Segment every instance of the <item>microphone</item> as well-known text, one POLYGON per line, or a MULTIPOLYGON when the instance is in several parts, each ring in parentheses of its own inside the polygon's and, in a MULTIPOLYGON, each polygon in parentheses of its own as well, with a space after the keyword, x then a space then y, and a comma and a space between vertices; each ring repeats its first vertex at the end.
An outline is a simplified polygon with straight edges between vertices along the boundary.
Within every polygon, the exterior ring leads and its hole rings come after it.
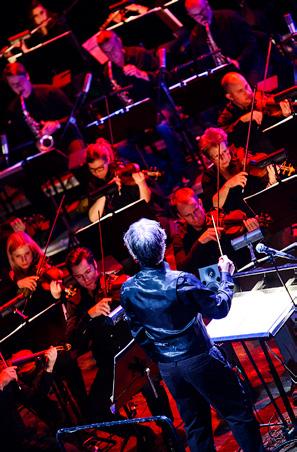
POLYGON ((284 14, 284 19, 288 27, 290 34, 293 34, 297 32, 296 27, 293 19, 290 13, 284 14))
POLYGON ((89 92, 93 76, 92 73, 86 73, 83 84, 82 91, 81 91, 83 95, 85 95, 89 92))
POLYGON ((297 260, 297 258, 294 256, 290 254, 280 251, 277 250, 273 248, 271 248, 267 246, 262 243, 258 243, 256 246, 256 250, 258 253, 262 253, 270 256, 283 258, 293 260, 297 260))
POLYGON ((6 134, 1 134, 1 151, 4 158, 7 166, 9 166, 9 150, 7 141, 7 137, 6 134))

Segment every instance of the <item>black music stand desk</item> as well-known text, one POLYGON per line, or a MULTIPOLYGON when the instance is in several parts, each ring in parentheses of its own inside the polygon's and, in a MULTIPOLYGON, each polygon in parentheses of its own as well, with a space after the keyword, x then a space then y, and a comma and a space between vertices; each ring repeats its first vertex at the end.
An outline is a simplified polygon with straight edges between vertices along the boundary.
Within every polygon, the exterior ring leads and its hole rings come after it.
POLYGON ((290 226, 297 221, 297 175, 293 175, 265 189, 250 196, 244 198, 244 200, 251 210, 257 214, 268 214, 272 219, 272 223, 268 229, 274 232, 286 227, 290 226))
POLYGON ((152 379, 159 374, 157 366, 139 345, 132 339, 129 344, 114 357, 114 369, 113 390, 111 398, 113 406, 113 410, 117 411, 122 407, 136 394, 141 391, 144 385, 148 382, 152 386, 152 390, 155 392, 152 379))
MULTIPOLYGON (((224 319, 216 320, 212 320, 207 326, 208 333, 214 342, 223 342, 240 341, 258 376, 267 392, 270 399, 283 423, 284 427, 287 428, 288 424, 278 407, 268 387, 260 370, 245 341, 250 340, 258 340, 265 356, 275 383, 291 421, 294 425, 296 422, 296 417, 288 399, 282 383, 270 355, 266 342, 269 338, 274 337, 293 313, 295 309, 294 305, 283 287, 259 290, 254 290, 247 292, 239 292, 234 294, 231 308, 228 314, 224 319)), ((297 287, 292 285, 289 289, 294 300, 297 300, 297 287)))

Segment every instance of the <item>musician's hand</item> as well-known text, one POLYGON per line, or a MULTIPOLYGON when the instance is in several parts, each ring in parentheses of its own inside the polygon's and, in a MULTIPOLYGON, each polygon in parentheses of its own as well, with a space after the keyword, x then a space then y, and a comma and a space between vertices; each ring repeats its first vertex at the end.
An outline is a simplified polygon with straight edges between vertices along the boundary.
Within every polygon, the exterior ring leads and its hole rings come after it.
POLYGON ((248 232, 250 232, 254 230, 259 228, 260 226, 258 220, 255 218, 248 218, 245 220, 243 220, 243 222, 248 232))
POLYGON ((52 295, 54 299, 58 300, 61 298, 62 288, 61 283, 62 285, 62 280, 54 280, 50 282, 50 289, 51 295, 52 295))
POLYGON ((238 61, 235 59, 231 59, 233 58, 228 57, 228 61, 229 63, 234 65, 237 69, 240 69, 240 65, 238 61))
POLYGON ((277 175, 280 171, 280 166, 271 164, 266 167, 266 168, 268 176, 268 181, 269 179, 268 186, 273 185, 276 183, 277 183, 277 175))
POLYGON ((0 388, 1 392, 11 381, 17 381, 18 377, 16 371, 17 367, 16 366, 13 366, 5 368, 4 369, 0 371, 0 388))
POLYGON ((141 172, 133 173, 132 172, 132 177, 136 184, 139 185, 143 184, 145 181, 145 175, 140 171, 141 172))
POLYGON ((27 277, 26 277, 17 281, 17 285, 20 289, 24 289, 26 288, 32 291, 35 291, 37 287, 37 282, 39 278, 38 276, 29 276, 27 277))
POLYGON ((147 82, 149 79, 149 77, 146 71, 141 70, 134 65, 130 64, 128 64, 123 67, 124 74, 127 76, 133 76, 137 78, 146 80, 147 82))
POLYGON ((285 117, 291 116, 292 112, 289 101, 286 99, 282 101, 281 100, 279 104, 283 115, 285 117))
POLYGON ((57 357, 57 350, 55 347, 51 346, 45 353, 46 363, 45 370, 50 373, 52 373, 57 357))
POLYGON ((219 258, 218 265, 220 272, 230 273, 231 275, 234 273, 235 269, 235 267, 232 261, 225 255, 224 255, 219 258))
POLYGON ((107 316, 109 315, 110 311, 110 305, 109 303, 113 300, 110 298, 102 298, 98 303, 88 310, 88 313, 91 318, 94 318, 102 315, 107 316))
POLYGON ((56 131, 60 129, 61 125, 58 120, 55 121, 41 121, 42 128, 41 133, 41 135, 53 135, 56 131))
MULTIPOLYGON (((252 118, 259 126, 262 122, 263 118, 263 113, 259 111, 255 110, 253 112, 252 118)), ((240 121, 244 123, 249 122, 251 119, 251 112, 245 114, 240 117, 240 121)))
MULTIPOLYGON (((215 241, 217 240, 216 233, 214 228, 209 228, 204 232, 202 233, 198 239, 198 240, 201 244, 205 244, 209 242, 210 241, 215 241)), ((221 227, 217 227, 218 236, 220 237, 223 230, 223 228, 221 227)))
POLYGON ((25 231, 26 227, 25 223, 19 218, 15 218, 14 220, 10 221, 10 224, 12 228, 15 232, 20 231, 25 231))
POLYGON ((113 182, 115 182, 116 183, 118 187, 118 191, 121 192, 122 184, 122 182, 119 176, 115 176, 113 180, 113 182))
POLYGON ((245 187, 247 180, 248 173, 243 171, 228 179, 225 185, 228 189, 238 186, 245 187))

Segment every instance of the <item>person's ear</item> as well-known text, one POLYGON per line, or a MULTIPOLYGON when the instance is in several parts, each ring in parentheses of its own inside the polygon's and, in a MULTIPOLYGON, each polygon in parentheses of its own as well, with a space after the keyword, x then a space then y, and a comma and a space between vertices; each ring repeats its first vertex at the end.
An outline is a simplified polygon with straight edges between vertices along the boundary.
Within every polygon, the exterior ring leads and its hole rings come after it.
POLYGON ((228 93, 226 93, 225 96, 228 100, 232 101, 233 99, 233 98, 232 94, 228 93))

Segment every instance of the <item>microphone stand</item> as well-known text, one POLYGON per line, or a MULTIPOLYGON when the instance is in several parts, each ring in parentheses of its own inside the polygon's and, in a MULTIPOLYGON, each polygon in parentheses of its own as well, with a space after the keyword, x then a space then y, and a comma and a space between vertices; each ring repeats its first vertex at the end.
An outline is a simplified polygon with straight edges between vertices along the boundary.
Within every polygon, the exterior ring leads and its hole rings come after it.
POLYGON ((273 266, 274 267, 278 278, 280 282, 282 287, 284 288, 288 295, 296 311, 297 304, 295 301, 282 277, 277 265, 275 257, 272 253, 269 257, 270 261, 272 262, 273 266))
POLYGON ((75 126, 81 138, 82 139, 83 139, 82 135, 77 125, 76 116, 80 110, 87 96, 90 86, 92 79, 92 74, 90 73, 86 73, 84 81, 83 86, 78 96, 77 96, 74 104, 70 114, 65 124, 63 131, 61 135, 61 140, 63 140, 69 127, 71 125, 75 126), (89 79, 86 78, 89 77, 89 79))
POLYGON ((159 83, 158 87, 159 91, 159 110, 161 110, 161 96, 163 92, 173 118, 175 126, 194 162, 201 164, 206 170, 206 165, 202 157, 198 146, 195 138, 185 125, 180 116, 173 98, 167 85, 165 79, 166 69, 162 66, 159 71, 159 83), (199 156, 197 159, 197 152, 199 156))

